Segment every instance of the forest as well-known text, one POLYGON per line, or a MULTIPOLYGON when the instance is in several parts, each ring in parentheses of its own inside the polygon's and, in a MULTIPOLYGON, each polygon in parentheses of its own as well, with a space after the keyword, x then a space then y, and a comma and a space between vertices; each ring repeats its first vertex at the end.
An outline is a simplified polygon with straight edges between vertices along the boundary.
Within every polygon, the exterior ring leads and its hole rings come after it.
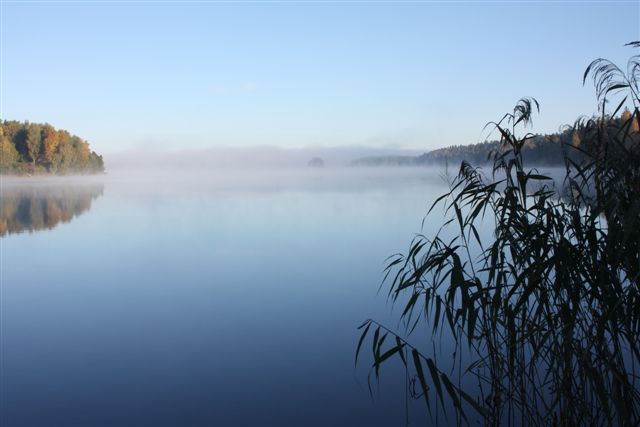
MULTIPOLYGON (((477 165, 492 165, 492 159, 504 148, 501 141, 495 140, 475 144, 451 146, 430 151, 418 156, 385 156, 364 158, 355 160, 351 165, 358 166, 417 166, 458 165, 464 161, 477 165)), ((577 162, 584 160, 583 143, 585 136, 574 126, 568 126, 562 132, 544 135, 534 135, 525 141, 521 152, 523 159, 528 165, 543 166, 564 166, 567 159, 577 162)), ((606 120, 612 126, 619 127, 630 120, 632 113, 626 108, 618 117, 597 118, 597 120, 606 120)), ((634 119, 631 123, 630 131, 633 136, 638 133, 638 122, 634 119)))
POLYGON ((58 130, 49 124, 39 124, 35 123, 3 120, 0 124, 0 174, 25 175, 55 174, 59 175, 70 174, 92 174, 104 172, 104 164, 102 156, 91 150, 87 141, 62 129, 58 130))

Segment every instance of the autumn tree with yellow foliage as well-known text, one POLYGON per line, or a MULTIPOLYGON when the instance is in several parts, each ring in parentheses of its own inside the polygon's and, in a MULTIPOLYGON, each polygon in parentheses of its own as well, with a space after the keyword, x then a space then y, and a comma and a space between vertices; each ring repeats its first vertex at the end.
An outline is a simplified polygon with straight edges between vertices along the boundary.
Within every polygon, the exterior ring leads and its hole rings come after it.
POLYGON ((36 124, 27 122, 9 121, 1 121, 0 126, 0 173, 21 175, 28 174, 60 174, 83 173, 104 173, 104 166, 103 157, 91 150, 87 142, 65 130, 57 130, 49 124, 36 124))

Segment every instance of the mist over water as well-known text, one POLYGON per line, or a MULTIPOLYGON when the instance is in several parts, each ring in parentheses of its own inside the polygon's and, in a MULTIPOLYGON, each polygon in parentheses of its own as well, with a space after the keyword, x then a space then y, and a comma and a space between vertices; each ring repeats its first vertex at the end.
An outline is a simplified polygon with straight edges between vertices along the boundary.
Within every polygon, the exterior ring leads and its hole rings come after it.
MULTIPOLYGON (((354 351, 359 332, 355 327, 371 316, 395 326, 392 308, 377 292, 386 256, 406 249, 431 201, 445 190, 440 170, 408 169, 306 168, 297 170, 258 170, 163 173, 117 171, 102 177, 2 179, 2 207, 22 193, 35 206, 54 196, 69 200, 89 194, 91 205, 58 225, 2 237, 2 299, 3 419, 11 425, 178 425, 393 425, 405 422, 405 385, 402 367, 384 371, 379 389, 373 381, 375 400, 369 397, 366 365, 354 366, 354 351)), ((422 402, 408 402, 412 423, 424 419, 422 402)), ((439 225, 426 223, 425 233, 439 225)))
POLYGON ((152 146, 105 154, 108 171, 143 171, 191 173, 218 170, 230 171, 261 170, 304 169, 312 158, 320 158, 328 168, 348 167, 352 161, 366 157, 379 156, 416 156, 422 154, 423 150, 402 149, 391 147, 350 146, 285 148, 265 145, 263 146, 231 147, 222 146, 197 149, 161 149, 152 146))

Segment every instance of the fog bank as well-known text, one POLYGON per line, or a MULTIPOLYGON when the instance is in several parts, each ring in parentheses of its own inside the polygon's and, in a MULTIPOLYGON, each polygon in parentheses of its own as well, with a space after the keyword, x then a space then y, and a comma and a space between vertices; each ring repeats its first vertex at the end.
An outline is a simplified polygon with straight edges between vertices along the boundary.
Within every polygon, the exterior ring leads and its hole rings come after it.
POLYGON ((223 170, 234 169, 261 169, 306 168, 310 160, 314 158, 319 158, 323 160, 326 167, 340 167, 347 166, 354 160, 365 157, 380 156, 415 156, 423 153, 419 150, 410 150, 390 148, 382 148, 358 146, 334 147, 283 148, 274 146, 254 146, 250 147, 215 147, 204 149, 163 150, 152 148, 137 149, 104 154, 106 168, 108 172, 130 170, 163 170, 172 169, 176 170, 213 169, 223 170))

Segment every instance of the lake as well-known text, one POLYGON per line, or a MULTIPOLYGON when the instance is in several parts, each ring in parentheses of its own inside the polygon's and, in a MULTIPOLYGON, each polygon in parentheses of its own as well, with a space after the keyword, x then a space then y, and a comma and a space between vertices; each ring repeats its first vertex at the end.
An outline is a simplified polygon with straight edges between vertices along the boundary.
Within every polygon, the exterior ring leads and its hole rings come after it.
MULTIPOLYGON (((373 382, 373 399, 369 394, 366 364, 354 367, 354 355, 359 333, 357 326, 370 316, 396 327, 398 314, 378 291, 386 257, 407 249, 432 201, 447 189, 439 170, 322 170, 162 174, 116 174, 103 177, 3 179, 1 215, 1 420, 3 426, 51 425, 62 426, 237 426, 404 425, 406 414, 405 377, 399 364, 384 367, 379 387, 373 382)), ((408 401, 411 424, 425 422, 423 401, 408 401)), ((438 215, 425 224, 424 234, 436 231, 438 215)))

